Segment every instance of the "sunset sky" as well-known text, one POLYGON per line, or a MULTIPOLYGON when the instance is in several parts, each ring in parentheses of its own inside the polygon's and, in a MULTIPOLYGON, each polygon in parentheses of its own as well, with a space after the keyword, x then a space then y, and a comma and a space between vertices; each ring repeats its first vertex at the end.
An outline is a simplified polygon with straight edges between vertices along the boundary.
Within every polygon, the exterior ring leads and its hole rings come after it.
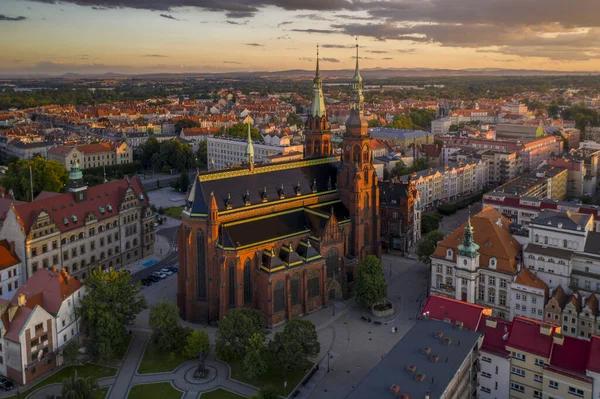
POLYGON ((600 0, 390 0, 359 1, 339 0, 61 0, 0 0, 0 33, 1 41, 0 74, 37 73, 61 74, 67 72, 92 73, 116 72, 127 73, 170 72, 268 71, 313 68, 316 43, 321 44, 322 69, 352 68, 354 37, 358 36, 361 49, 361 67, 366 68, 496 68, 600 71, 600 0))

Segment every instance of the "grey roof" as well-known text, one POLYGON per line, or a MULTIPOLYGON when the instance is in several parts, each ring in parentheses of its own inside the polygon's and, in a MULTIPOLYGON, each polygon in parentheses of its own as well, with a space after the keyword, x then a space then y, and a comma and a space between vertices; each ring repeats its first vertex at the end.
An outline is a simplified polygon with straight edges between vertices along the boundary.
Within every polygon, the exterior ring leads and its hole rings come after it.
POLYGON ((589 231, 587 237, 584 252, 590 254, 596 255, 600 255, 600 232, 593 231, 589 231))
POLYGON ((453 324, 429 319, 421 319, 390 351, 369 373, 346 398, 351 399, 378 398, 394 397, 389 392, 391 385, 396 383, 400 388, 399 394, 407 394, 411 398, 424 398, 428 391, 431 399, 440 398, 466 358, 476 345, 482 336, 479 332, 463 329, 455 329, 453 324), (448 337, 452 339, 451 345, 447 345, 434 335, 439 331, 444 334, 444 339, 448 337), (421 383, 414 378, 417 373, 426 374, 424 379, 421 383), (407 370, 408 365, 415 365, 417 370, 413 374, 407 370), (431 348, 430 354, 426 355, 420 351, 426 347, 431 348), (436 363, 429 359, 432 354, 440 357, 436 363))
POLYGON ((407 140, 424 137, 432 134, 431 133, 419 130, 413 130, 378 127, 369 129, 369 132, 372 138, 390 139, 399 140, 407 140))
POLYGON ((531 220, 531 224, 548 226, 571 230, 584 231, 592 216, 588 214, 566 212, 562 212, 555 210, 545 209, 538 213, 537 217, 531 220))
POLYGON ((570 250, 539 245, 534 243, 530 243, 525 247, 524 252, 525 252, 548 256, 553 257, 564 259, 572 259, 574 252, 570 250))

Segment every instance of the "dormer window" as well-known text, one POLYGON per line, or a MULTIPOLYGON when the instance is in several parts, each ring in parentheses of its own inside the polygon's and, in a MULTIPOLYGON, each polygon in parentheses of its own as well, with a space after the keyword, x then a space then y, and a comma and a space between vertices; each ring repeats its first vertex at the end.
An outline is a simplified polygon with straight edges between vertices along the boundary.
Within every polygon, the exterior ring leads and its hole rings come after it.
POLYGON ((76 215, 72 215, 71 219, 72 219, 73 222, 77 222, 78 219, 76 215))
POLYGON ((448 249, 447 252, 447 256, 446 254, 447 259, 452 259, 453 257, 453 251, 452 249, 448 249))
POLYGON ((494 269, 496 269, 497 261, 498 260, 494 257, 491 257, 489 261, 489 268, 494 269))

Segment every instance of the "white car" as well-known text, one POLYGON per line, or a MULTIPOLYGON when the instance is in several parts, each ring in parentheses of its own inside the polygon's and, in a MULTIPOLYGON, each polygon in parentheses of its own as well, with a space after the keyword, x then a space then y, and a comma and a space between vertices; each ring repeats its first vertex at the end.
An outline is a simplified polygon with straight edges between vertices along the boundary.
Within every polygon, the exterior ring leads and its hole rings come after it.
POLYGON ((168 276, 167 275, 161 272, 154 272, 153 275, 159 277, 160 279, 164 279, 168 276))
POLYGON ((168 276, 170 276, 174 273, 173 272, 165 268, 164 268, 160 270, 160 273, 162 273, 168 276))

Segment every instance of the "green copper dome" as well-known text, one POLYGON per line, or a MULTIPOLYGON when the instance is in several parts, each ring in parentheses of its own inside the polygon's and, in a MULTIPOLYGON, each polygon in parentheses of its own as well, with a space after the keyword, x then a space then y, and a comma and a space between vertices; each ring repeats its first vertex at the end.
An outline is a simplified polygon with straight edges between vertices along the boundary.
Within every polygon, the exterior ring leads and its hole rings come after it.
POLYGON ((79 166, 79 162, 76 161, 72 166, 69 174, 69 178, 71 181, 80 180, 83 178, 83 174, 79 166))
POLYGON ((470 215, 468 221, 465 231, 464 239, 462 244, 458 245, 458 250, 460 255, 463 256, 474 258, 478 256, 479 245, 474 242, 473 237, 473 229, 470 222, 470 215))

